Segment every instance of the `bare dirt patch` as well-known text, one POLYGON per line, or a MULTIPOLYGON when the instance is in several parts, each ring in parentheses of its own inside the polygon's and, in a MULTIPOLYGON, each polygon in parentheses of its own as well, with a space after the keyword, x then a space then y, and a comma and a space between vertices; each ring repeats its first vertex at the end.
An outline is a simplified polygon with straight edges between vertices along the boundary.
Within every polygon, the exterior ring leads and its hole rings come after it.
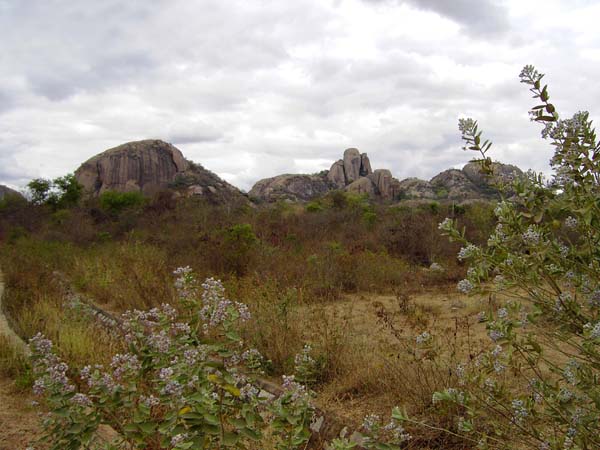
MULTIPOLYGON (((36 409, 31 403, 34 399, 33 396, 16 388, 12 380, 2 377, 0 380, 0 450, 11 450, 24 449, 39 437, 41 433, 40 421, 36 409)), ((41 448, 36 445, 36 449, 41 448)))

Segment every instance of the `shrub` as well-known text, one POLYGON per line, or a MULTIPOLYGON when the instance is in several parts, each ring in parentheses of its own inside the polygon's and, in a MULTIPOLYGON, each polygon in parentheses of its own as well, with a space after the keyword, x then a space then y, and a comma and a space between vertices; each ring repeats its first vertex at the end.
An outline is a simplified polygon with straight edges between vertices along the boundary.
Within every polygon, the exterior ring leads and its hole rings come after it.
POLYGON ((101 208, 108 212, 117 214, 127 209, 141 207, 145 202, 145 198, 142 193, 135 191, 126 192, 106 191, 100 195, 99 200, 101 208))
POLYGON ((254 249, 259 242, 250 224, 238 224, 226 229, 224 233, 224 247, 223 252, 226 262, 226 271, 233 272, 239 275, 243 275, 251 264, 254 249))
MULTIPOLYGON (((514 447, 549 449, 600 449, 600 386, 600 261, 598 253, 600 238, 600 209, 597 204, 600 193, 600 147, 587 112, 578 112, 569 119, 560 119, 553 104, 549 103, 548 89, 540 83, 544 75, 527 65, 519 76, 540 102, 530 112, 532 120, 545 124, 541 135, 554 146, 555 152, 551 162, 555 174, 550 182, 532 172, 513 183, 511 201, 502 200, 494 210, 498 223, 485 246, 475 246, 457 229, 455 221, 447 219, 439 226, 450 238, 464 244, 458 257, 471 263, 466 278, 458 283, 459 291, 492 294, 501 291, 510 291, 510 297, 497 311, 480 315, 486 323, 491 344, 489 350, 460 368, 460 383, 434 395, 434 401, 440 405, 452 404, 460 406, 455 429, 479 442, 479 448, 505 448, 507 441, 514 447)), ((482 172, 493 175, 493 164, 487 153, 492 143, 482 140, 477 121, 461 118, 459 125, 468 150, 479 152, 482 172)))
POLYGON ((305 208, 307 212, 312 212, 310 213, 318 212, 322 211, 324 209, 323 205, 319 202, 315 201, 312 201, 307 204, 305 208))
POLYGON ((69 367, 53 351, 53 343, 38 333, 30 342, 33 370, 37 377, 33 391, 44 396, 51 415, 45 420, 46 438, 54 449, 90 447, 95 445, 96 432, 101 424, 109 425, 119 433, 111 448, 172 449, 207 448, 248 448, 251 442, 261 440, 264 427, 269 422, 278 448, 293 449, 301 447, 311 436, 308 428, 312 414, 309 392, 290 377, 284 378, 283 392, 272 400, 260 394, 260 387, 253 381, 260 371, 262 356, 255 350, 244 346, 239 334, 239 323, 251 319, 245 304, 228 300, 219 281, 208 279, 200 286, 189 268, 181 268, 176 271, 181 313, 168 304, 146 311, 133 310, 123 315, 119 331, 128 344, 128 352, 114 355, 109 366, 86 366, 79 372, 80 390, 72 379, 69 367))

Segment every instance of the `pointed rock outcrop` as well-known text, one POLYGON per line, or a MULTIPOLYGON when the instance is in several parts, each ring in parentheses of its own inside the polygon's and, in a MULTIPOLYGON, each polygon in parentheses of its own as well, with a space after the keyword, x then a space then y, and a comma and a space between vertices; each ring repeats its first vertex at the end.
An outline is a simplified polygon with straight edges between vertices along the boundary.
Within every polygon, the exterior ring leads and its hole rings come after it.
POLYGON ((343 164, 345 176, 346 184, 350 184, 355 181, 359 179, 361 170, 362 160, 360 152, 355 148, 350 148, 345 150, 343 157, 343 164))
POLYGON ((344 164, 343 160, 337 160, 331 167, 327 174, 327 178, 333 185, 339 189, 343 189, 345 187, 346 183, 345 175, 344 170, 344 164))
POLYGON ((360 176, 367 176, 373 173, 371 166, 370 161, 366 153, 362 153, 364 154, 361 154, 361 163, 360 176))

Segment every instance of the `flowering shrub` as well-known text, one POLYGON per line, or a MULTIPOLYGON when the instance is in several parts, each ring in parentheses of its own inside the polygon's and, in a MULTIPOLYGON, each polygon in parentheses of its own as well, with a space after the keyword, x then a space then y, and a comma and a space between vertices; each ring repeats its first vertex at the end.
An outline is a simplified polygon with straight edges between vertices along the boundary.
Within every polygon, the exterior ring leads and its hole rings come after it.
MULTIPOLYGON (((533 172, 504 186, 511 197, 500 202, 495 209, 497 224, 485 247, 478 247, 468 242, 453 220, 446 219, 439 228, 452 239, 464 244, 458 258, 470 262, 467 278, 457 283, 460 292, 493 295, 502 291, 507 299, 497 311, 482 312, 479 319, 486 323, 490 342, 490 350, 461 367, 461 384, 434 395, 434 402, 460 404, 457 429, 479 441, 479 448, 506 448, 508 442, 517 447, 547 449, 585 449, 600 448, 600 384, 600 257, 598 251, 600 238, 600 147, 587 112, 578 112, 570 119, 560 119, 555 107, 549 101, 548 88, 541 83, 543 75, 532 66, 526 66, 520 74, 521 82, 526 84, 539 102, 530 112, 532 121, 544 123, 542 137, 554 145, 555 151, 551 163, 555 173, 549 183, 533 172)), ((459 126, 468 150, 479 152, 482 171, 493 177, 493 165, 487 153, 492 143, 482 141, 477 122, 471 119, 460 119, 459 126)))
POLYGON ((46 437, 54 449, 94 448, 99 424, 110 425, 118 435, 111 448, 177 449, 200 448, 247 448, 252 441, 260 440, 265 426, 271 421, 280 449, 294 449, 305 443, 310 436, 308 428, 312 414, 309 394, 304 387, 287 378, 281 396, 265 395, 254 381, 261 369, 262 357, 255 349, 246 348, 238 333, 239 323, 250 319, 250 314, 245 304, 226 299, 222 283, 210 278, 200 285, 188 267, 175 270, 181 312, 168 304, 146 311, 134 310, 123 314, 120 330, 129 351, 114 356, 109 366, 85 366, 71 382, 69 367, 54 354, 52 343, 39 334, 30 341, 33 365, 37 378, 33 387, 36 394, 44 394, 50 413, 45 421, 46 437))
POLYGON ((316 383, 323 368, 323 362, 321 358, 316 359, 311 355, 313 348, 306 343, 301 352, 297 354, 294 359, 294 369, 295 379, 308 386, 312 386, 316 383))

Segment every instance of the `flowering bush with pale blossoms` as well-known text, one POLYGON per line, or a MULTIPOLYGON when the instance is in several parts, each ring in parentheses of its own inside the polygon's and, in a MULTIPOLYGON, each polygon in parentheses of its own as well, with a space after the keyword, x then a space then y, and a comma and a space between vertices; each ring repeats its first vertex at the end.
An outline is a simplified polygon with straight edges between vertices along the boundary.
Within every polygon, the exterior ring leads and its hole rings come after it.
POLYGON ((53 353, 52 343, 41 335, 35 336, 30 342, 34 370, 37 377, 34 386, 35 394, 44 395, 50 413, 45 421, 46 439, 54 449, 101 448, 94 441, 100 424, 110 425, 119 434, 111 448, 132 449, 247 448, 251 442, 261 440, 263 430, 269 421, 277 425, 274 435, 280 439, 279 448, 293 449, 303 445, 310 436, 308 429, 313 409, 310 403, 310 393, 298 383, 284 383, 284 394, 278 397, 265 395, 255 382, 255 376, 260 370, 262 358, 257 350, 245 347, 239 335, 239 323, 251 318, 246 305, 227 299, 222 285, 218 280, 208 279, 200 286, 189 267, 176 270, 180 310, 166 304, 147 311, 130 311, 123 315, 120 330, 129 351, 114 356, 109 366, 86 366, 77 374, 71 373, 68 366, 53 353), (74 375, 81 387, 78 391, 68 375, 74 375))
MULTIPOLYGON (((291 450, 304 447, 310 438, 314 423, 314 408, 310 402, 313 394, 303 383, 315 382, 319 362, 311 356, 311 347, 307 345, 295 359, 298 381, 292 376, 284 376, 280 395, 262 392, 256 377, 262 373, 263 357, 256 349, 246 347, 239 334, 239 324, 250 319, 250 313, 246 305, 226 298, 224 288, 220 281, 210 278, 199 284, 189 266, 175 270, 179 309, 167 304, 145 311, 134 310, 125 313, 115 326, 127 345, 128 352, 114 355, 109 365, 86 366, 76 375, 53 351, 53 343, 40 334, 31 339, 32 364, 36 378, 33 388, 35 393, 43 396, 50 411, 44 422, 46 432, 43 438, 54 450, 89 448, 128 449, 259 448, 266 426, 278 450, 291 450), (110 444, 102 444, 96 439, 99 425, 110 425, 119 436, 110 444)), ((410 437, 396 420, 385 426, 364 427, 363 433, 354 433, 366 448, 395 449, 410 437)))
MULTIPOLYGON (((440 224, 440 229, 452 239, 463 243, 459 258, 470 262, 467 278, 459 282, 458 289, 463 292, 492 293, 503 290, 510 299, 494 313, 483 313, 478 320, 486 322, 490 343, 490 350, 462 366, 461 385, 435 394, 434 401, 461 404, 458 429, 479 443, 479 448, 595 449, 600 447, 600 232, 600 147, 587 112, 578 112, 570 119, 561 119, 549 99, 548 88, 540 83, 544 75, 527 65, 520 74, 521 82, 526 84, 539 102, 530 112, 531 120, 545 124, 541 135, 556 148, 552 162, 555 175, 549 184, 541 176, 530 172, 505 191, 511 198, 500 201, 496 208, 497 226, 484 249, 469 243, 450 218, 440 224)), ((460 119, 459 126, 468 150, 478 151, 483 172, 493 177, 493 164, 486 154, 492 143, 483 142, 477 123, 471 119, 460 119)))

